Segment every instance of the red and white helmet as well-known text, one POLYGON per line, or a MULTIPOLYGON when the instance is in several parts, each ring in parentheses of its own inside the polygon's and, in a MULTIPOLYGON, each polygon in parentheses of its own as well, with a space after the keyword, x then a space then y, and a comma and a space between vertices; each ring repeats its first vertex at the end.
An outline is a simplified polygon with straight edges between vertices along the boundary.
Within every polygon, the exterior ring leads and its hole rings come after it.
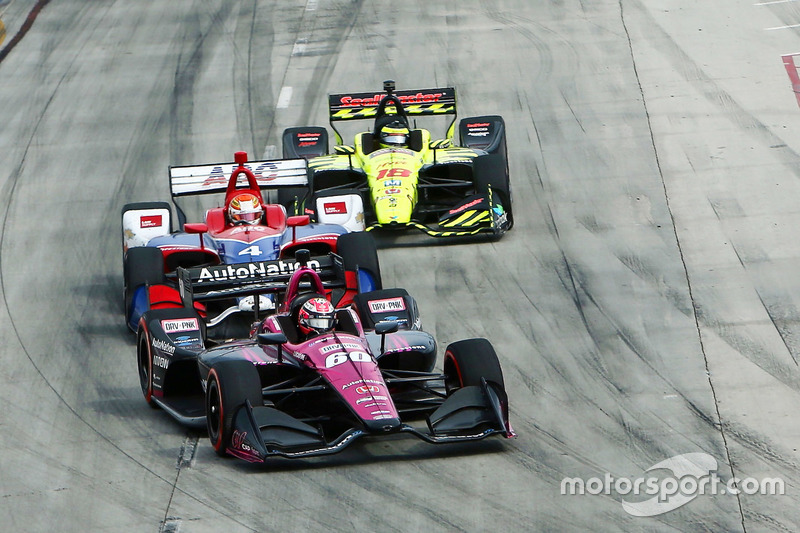
POLYGON ((320 334, 329 331, 333 328, 335 319, 335 308, 327 299, 320 297, 314 297, 305 302, 300 309, 298 313, 298 327, 302 334, 307 335, 311 333, 320 334))
POLYGON ((259 223, 263 214, 263 209, 259 200, 256 196, 250 193, 241 193, 232 198, 228 207, 228 211, 230 222, 235 225, 242 224, 254 225, 259 223))

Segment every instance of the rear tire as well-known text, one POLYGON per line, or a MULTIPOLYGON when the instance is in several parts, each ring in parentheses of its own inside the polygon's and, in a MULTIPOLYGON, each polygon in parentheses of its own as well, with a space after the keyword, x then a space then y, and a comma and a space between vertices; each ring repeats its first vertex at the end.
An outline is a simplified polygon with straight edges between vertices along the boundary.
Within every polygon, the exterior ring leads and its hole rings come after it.
POLYGON ((448 396, 458 389, 463 387, 481 385, 481 379, 496 383, 501 389, 505 390, 503 376, 499 361, 495 351, 490 342, 483 338, 476 338, 458 341, 447 346, 444 358, 445 385, 448 396))
POLYGON ((341 256, 343 260, 345 270, 354 272, 357 268, 368 272, 375 286, 372 290, 378 290, 382 289, 382 283, 381 274, 376 244, 372 236, 365 232, 356 232, 344 234, 339 236, 337 242, 337 254, 341 256))
POLYGON ((264 405, 260 380, 257 369, 251 362, 242 360, 220 361, 211 368, 207 381, 205 403, 208 434, 213 448, 218 456, 225 456, 227 447, 231 440, 234 428, 234 419, 239 408, 249 400, 253 407, 264 405))

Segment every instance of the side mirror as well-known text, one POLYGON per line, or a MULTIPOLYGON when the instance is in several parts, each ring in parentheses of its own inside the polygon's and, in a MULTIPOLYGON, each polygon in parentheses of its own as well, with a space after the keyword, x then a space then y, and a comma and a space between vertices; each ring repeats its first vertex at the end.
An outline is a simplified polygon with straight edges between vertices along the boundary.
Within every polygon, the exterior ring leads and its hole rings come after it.
POLYGON ((310 217, 307 215, 297 215, 295 216, 291 216, 287 218, 287 224, 289 227, 304 226, 310 224, 310 217))
POLYGON ((296 228, 299 226, 307 226, 310 222, 310 215, 296 215, 288 217, 286 222, 288 227, 292 227, 292 242, 296 242, 296 228))
POLYGON ((203 223, 185 223, 184 226, 184 230, 186 233, 195 234, 208 233, 208 228, 207 224, 203 223))
POLYGON ((287 336, 282 332, 278 332, 276 333, 262 333, 257 335, 257 342, 259 346, 268 345, 278 345, 278 364, 283 363, 283 344, 287 342, 287 336))
POLYGON ((190 234, 200 234, 200 246, 201 250, 205 250, 204 243, 203 234, 208 232, 208 228, 207 224, 203 223, 187 223, 183 225, 184 231, 190 234))
POLYGON ((257 343, 260 345, 278 345, 283 344, 287 342, 287 338, 285 334, 281 332, 276 333, 262 333, 257 335, 257 343))
POLYGON ((398 332, 399 324, 397 321, 382 321, 375 324, 375 329, 376 333, 383 335, 390 333, 398 332))
POLYGON ((395 321, 382 321, 375 324, 375 332, 381 335, 381 345, 380 350, 382 355, 385 350, 385 339, 387 333, 393 333, 397 331, 399 327, 399 323, 395 321))

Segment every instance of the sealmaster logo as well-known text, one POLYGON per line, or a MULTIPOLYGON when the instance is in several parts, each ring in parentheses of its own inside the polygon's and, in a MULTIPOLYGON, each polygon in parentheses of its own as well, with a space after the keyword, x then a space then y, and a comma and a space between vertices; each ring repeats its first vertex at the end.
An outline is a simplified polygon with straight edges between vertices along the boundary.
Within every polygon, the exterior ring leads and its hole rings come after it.
POLYGON ((162 225, 162 215, 146 215, 140 217, 140 228, 147 228, 158 227, 162 225))
MULTIPOLYGON (((444 93, 422 93, 421 92, 411 95, 396 95, 402 104, 408 104, 431 103, 438 102, 444 93)), ((343 96, 340 100, 340 105, 349 107, 372 106, 378 105, 385 95, 383 94, 376 94, 371 97, 363 98, 354 98, 350 96, 343 96)))
MULTIPOLYGON (((229 265, 222 267, 211 268, 205 267, 201 269, 198 280, 195 282, 198 284, 215 281, 224 281, 239 280, 251 278, 264 278, 284 274, 291 274, 301 266, 295 261, 286 261, 280 260, 274 263, 265 263, 263 262, 238 265, 229 265)), ((311 260, 306 265, 316 271, 320 271, 321 266, 318 260, 311 260)))

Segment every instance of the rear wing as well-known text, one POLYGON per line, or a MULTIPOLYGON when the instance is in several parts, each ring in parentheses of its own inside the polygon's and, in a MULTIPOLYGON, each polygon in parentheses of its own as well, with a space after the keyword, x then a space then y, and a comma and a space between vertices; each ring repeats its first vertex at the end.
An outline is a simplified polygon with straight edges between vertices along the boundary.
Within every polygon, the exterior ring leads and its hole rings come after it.
MULTIPOLYGON (((239 163, 219 163, 197 166, 169 166, 170 190, 173 198, 177 197, 222 192, 226 190, 231 174, 239 167, 239 163)), ((254 174, 259 187, 263 190, 278 189, 284 187, 307 187, 309 183, 307 173, 307 161, 303 159, 288 159, 284 160, 253 161, 243 164, 254 174)), ((244 174, 240 174, 239 181, 248 184, 244 174)))
MULTIPOLYGON (((384 93, 371 92, 345 93, 329 95, 329 121, 341 144, 341 137, 333 122, 370 119, 375 117, 380 103, 384 98, 390 95, 398 98, 407 116, 427 116, 452 115, 453 119, 447 130, 450 134, 457 113, 455 88, 451 87, 415 90, 393 90, 393 84, 391 89, 384 93)), ((389 104, 386 108, 387 114, 398 114, 393 104, 389 104)))
MULTIPOLYGON (((287 290, 292 274, 301 266, 297 260, 288 258, 276 260, 192 268, 187 269, 180 267, 176 271, 181 299, 184 306, 192 309, 194 302, 200 302, 253 295, 277 293, 287 290)), ((343 262, 339 256, 331 253, 330 255, 311 257, 306 264, 317 272, 325 289, 346 288, 343 262)), ((301 281, 300 289, 313 288, 309 282, 301 281)))
MULTIPOLYGON (((238 162, 188 166, 169 166, 170 191, 181 228, 186 220, 186 215, 176 200, 180 197, 226 192, 232 175, 240 166, 238 162)), ((243 166, 253 174, 260 190, 273 190, 289 187, 309 188, 307 161, 303 159, 284 159, 282 160, 272 160, 243 162, 243 166)), ((244 182, 245 187, 249 186, 246 174, 240 171, 236 179, 238 184, 244 182)))

